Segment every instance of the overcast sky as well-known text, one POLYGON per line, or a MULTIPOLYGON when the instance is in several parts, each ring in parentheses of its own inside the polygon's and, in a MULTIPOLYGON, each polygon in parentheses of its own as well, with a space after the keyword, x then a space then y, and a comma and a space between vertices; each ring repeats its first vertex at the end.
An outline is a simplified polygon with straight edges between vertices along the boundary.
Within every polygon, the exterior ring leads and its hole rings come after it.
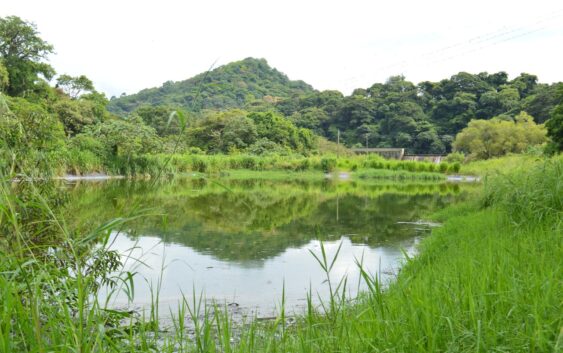
POLYGON ((55 46, 56 53, 49 60, 58 72, 74 75, 85 74, 94 81, 97 88, 109 95, 130 94, 144 88, 158 86, 167 80, 180 81, 206 70, 216 61, 218 66, 247 57, 265 58, 274 67, 288 75, 290 79, 302 79, 318 89, 336 89, 348 94, 356 87, 368 87, 375 82, 382 82, 391 75, 402 74, 415 83, 425 80, 440 80, 463 70, 471 73, 505 71, 512 77, 524 72, 537 74, 541 83, 563 81, 563 0, 510 1, 498 0, 449 1, 359 0, 323 1, 291 0, 279 1, 257 0, 160 1, 0 0, 0 16, 15 15, 35 23, 43 38, 55 46))

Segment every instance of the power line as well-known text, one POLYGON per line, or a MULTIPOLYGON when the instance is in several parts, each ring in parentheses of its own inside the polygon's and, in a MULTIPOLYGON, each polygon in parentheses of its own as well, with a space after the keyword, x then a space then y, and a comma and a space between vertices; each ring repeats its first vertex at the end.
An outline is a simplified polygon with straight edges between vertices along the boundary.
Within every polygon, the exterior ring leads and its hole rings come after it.
MULTIPOLYGON (((391 64, 380 66, 375 69, 377 71, 388 70, 392 68, 401 68, 402 73, 414 64, 427 66, 452 60, 458 57, 477 52, 512 40, 530 35, 542 31, 548 27, 545 25, 539 28, 530 28, 553 20, 563 16, 563 9, 557 9, 546 16, 542 16, 533 21, 527 22, 529 24, 510 28, 503 27, 497 30, 475 36, 466 40, 462 41, 434 50, 418 55, 416 61, 413 59, 404 59, 391 64), (446 58, 436 58, 439 54, 448 53, 446 58)), ((357 82, 365 76, 352 76, 341 81, 343 82, 357 82)))

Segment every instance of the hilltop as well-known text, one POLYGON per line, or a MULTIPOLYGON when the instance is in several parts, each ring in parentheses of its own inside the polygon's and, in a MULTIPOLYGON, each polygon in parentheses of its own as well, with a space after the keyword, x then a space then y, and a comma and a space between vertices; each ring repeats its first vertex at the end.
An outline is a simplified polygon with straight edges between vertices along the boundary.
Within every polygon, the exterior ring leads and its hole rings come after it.
POLYGON ((230 63, 197 75, 187 80, 174 82, 168 81, 159 87, 144 89, 137 93, 112 99, 108 106, 108 110, 116 114, 122 114, 130 112, 143 105, 164 105, 181 107, 190 111, 197 111, 203 109, 222 110, 232 108, 241 108, 250 103, 263 100, 272 103, 280 99, 314 92, 313 87, 302 81, 291 81, 285 74, 270 66, 265 59, 247 58, 246 59, 230 63), (196 100, 199 90, 200 94, 196 100))

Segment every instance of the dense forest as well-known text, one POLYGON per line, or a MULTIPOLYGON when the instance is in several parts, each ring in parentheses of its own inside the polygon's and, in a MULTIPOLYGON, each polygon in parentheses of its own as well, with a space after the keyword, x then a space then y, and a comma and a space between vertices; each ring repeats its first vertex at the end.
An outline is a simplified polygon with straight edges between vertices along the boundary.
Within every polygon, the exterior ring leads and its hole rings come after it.
POLYGON ((107 109, 117 114, 129 113, 141 105, 171 105, 194 111, 205 109, 223 110, 231 108, 239 108, 262 100, 272 103, 278 100, 315 92, 313 87, 302 81, 290 81, 286 75, 270 67, 265 59, 246 58, 247 59, 235 62, 219 67, 186 80, 177 82, 167 81, 161 87, 145 89, 135 94, 129 95, 123 95, 118 100, 113 96, 107 109))
POLYGON ((541 124, 550 118, 551 111, 560 100, 557 94, 557 84, 541 84, 535 75, 523 73, 510 81, 506 72, 473 74, 462 72, 438 82, 422 82, 417 85, 400 76, 391 77, 384 83, 376 83, 366 89, 358 88, 348 97, 337 91, 316 91, 300 81, 290 81, 276 70, 268 66, 264 59, 247 58, 218 68, 185 81, 174 83, 165 83, 162 87, 144 90, 136 94, 112 99, 107 107, 111 112, 124 115, 147 105, 165 105, 171 107, 179 107, 195 113, 205 110, 225 110, 236 108, 252 111, 274 111, 286 117, 297 126, 309 129, 319 135, 336 142, 339 129, 341 133, 341 142, 350 147, 367 145, 371 147, 406 147, 410 152, 443 154, 450 151, 455 137, 473 119, 487 119, 512 120, 523 111, 532 116, 536 123, 541 124), (193 99, 198 88, 203 98, 195 105, 193 99))
POLYGON ((47 60, 55 48, 42 39, 35 25, 11 15, 0 20, 0 168, 27 170, 58 166, 59 171, 76 164, 84 170, 104 169, 102 166, 127 164, 136 157, 157 154, 203 154, 300 155, 325 154, 340 151, 334 142, 349 147, 404 147, 410 153, 446 154, 455 149, 476 158, 489 158, 511 152, 520 152, 533 145, 539 145, 547 141, 545 122, 555 150, 561 149, 561 125, 563 84, 540 84, 536 76, 524 73, 511 80, 505 72, 471 74, 462 72, 439 82, 422 82, 416 85, 402 76, 391 77, 384 83, 376 83, 365 89, 357 89, 348 97, 337 91, 318 91, 302 81, 291 81, 282 73, 270 67, 264 59, 248 58, 213 69, 185 81, 164 83, 162 87, 143 90, 137 94, 107 99, 86 76, 58 75, 47 60), (458 142, 453 142, 463 129, 469 129, 458 142))

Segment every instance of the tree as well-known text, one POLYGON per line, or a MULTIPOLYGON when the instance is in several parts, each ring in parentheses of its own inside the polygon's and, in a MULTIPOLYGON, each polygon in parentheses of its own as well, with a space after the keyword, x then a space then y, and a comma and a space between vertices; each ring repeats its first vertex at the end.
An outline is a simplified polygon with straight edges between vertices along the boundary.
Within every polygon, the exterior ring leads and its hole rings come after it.
POLYGON ((159 106, 143 105, 136 109, 134 113, 142 118, 145 124, 154 128, 159 136, 166 136, 179 133, 180 131, 180 127, 177 120, 175 119, 170 120, 170 114, 175 110, 170 107, 164 106, 159 106))
POLYGON ((559 84, 558 89, 558 93, 560 102, 554 109, 550 119, 546 123, 547 133, 552 142, 550 143, 550 147, 553 152, 558 151, 560 152, 563 151, 563 84, 559 84))
POLYGON ((145 125, 139 116, 133 115, 126 119, 112 119, 96 125, 88 126, 85 130, 84 134, 95 138, 103 143, 107 150, 107 155, 118 156, 125 156, 130 157, 148 153, 160 152, 161 142, 153 128, 145 125))
POLYGON ((65 148, 64 131, 61 123, 40 104, 33 103, 19 97, 6 97, 0 93, 0 168, 15 167, 15 173, 33 174, 38 171, 45 174, 57 168, 52 157, 65 148))
POLYGON ((306 128, 316 132, 323 135, 328 127, 328 123, 330 118, 326 112, 322 109, 315 107, 310 107, 312 108, 307 108, 293 114, 290 118, 295 125, 299 127, 306 128))
POLYGON ((73 77, 64 73, 57 78, 57 87, 60 88, 73 99, 77 99, 81 94, 88 92, 95 92, 93 82, 84 75, 73 77))
POLYGON ((86 126, 101 122, 103 121, 103 117, 97 116, 94 102, 87 100, 72 100, 65 97, 56 102, 52 105, 52 109, 64 126, 67 136, 73 136, 81 132, 84 128, 86 126))
POLYGON ((536 75, 533 75, 525 73, 521 73, 521 74, 509 83, 519 91, 521 97, 526 97, 533 92, 537 84, 538 79, 536 75))
POLYGON ((536 123, 544 123, 551 118, 551 113, 555 106, 560 102, 562 97, 559 97, 557 93, 557 84, 550 85, 542 84, 537 86, 532 94, 523 99, 522 104, 522 109, 534 116, 536 123))
POLYGON ((256 141, 257 137, 257 129, 253 120, 247 117, 248 113, 245 111, 235 109, 224 112, 219 112, 211 113, 198 120, 195 125, 187 130, 191 145, 213 153, 227 153, 245 149, 256 141))
POLYGON ((9 83, 9 74, 7 70, 2 61, 1 59, 0 62, 0 92, 2 92, 8 87, 9 83))
POLYGON ((53 46, 40 38, 34 24, 27 22, 16 16, 9 16, 4 18, 0 18, 0 56, 8 73, 9 81, 7 89, 7 93, 13 96, 20 95, 33 88, 40 75, 48 80, 52 78, 55 73, 54 69, 48 64, 42 61, 47 58, 49 54, 53 53, 53 46))
POLYGON ((476 108, 477 106, 475 94, 463 92, 457 94, 450 100, 443 99, 437 102, 432 111, 432 120, 439 129, 442 134, 455 134, 463 128, 467 126, 467 124, 475 114, 476 108))
POLYGON ((530 146, 535 146, 546 142, 546 129, 541 125, 535 124, 532 117, 525 112, 521 112, 513 121, 502 120, 495 118, 488 120, 471 120, 466 128, 465 128, 457 135, 453 144, 454 150, 470 154, 468 158, 475 159, 487 159, 504 155, 508 153, 517 153, 522 152, 530 146))
POLYGON ((222 146, 223 152, 230 152, 234 150, 241 150, 245 149, 255 142, 257 137, 257 132, 256 127, 253 121, 244 115, 232 115, 226 122, 223 131, 223 137, 222 146))

